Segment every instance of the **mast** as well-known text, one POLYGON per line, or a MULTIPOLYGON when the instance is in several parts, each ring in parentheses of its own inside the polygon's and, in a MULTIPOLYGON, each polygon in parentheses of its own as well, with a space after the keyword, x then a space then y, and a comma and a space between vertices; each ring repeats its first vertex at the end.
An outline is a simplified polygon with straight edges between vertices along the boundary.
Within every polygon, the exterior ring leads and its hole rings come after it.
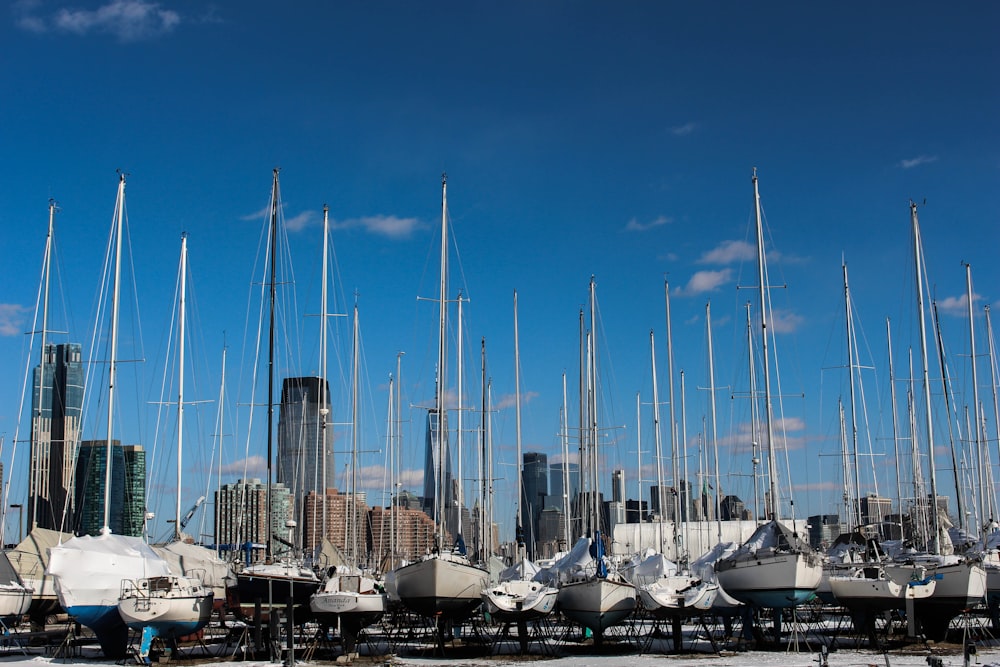
POLYGON ((900 535, 902 535, 903 527, 903 508, 902 485, 900 470, 898 448, 899 430, 897 410, 897 401, 893 362, 891 335, 891 327, 889 318, 886 318, 886 324, 888 355, 888 363, 891 403, 892 425, 894 450, 896 462, 896 472, 897 500, 899 513, 900 529, 900 535))
POLYGON ((780 522, 781 517, 777 481, 777 467, 773 435, 770 368, 768 350, 767 301, 764 248, 764 243, 757 174, 754 167, 752 178, 754 194, 758 265, 759 295, 761 306, 761 331, 764 380, 764 397, 765 419, 767 436, 768 480, 772 519, 780 522))
POLYGON ((567 551, 571 546, 571 537, 572 533, 571 526, 571 512, 569 500, 569 485, 570 481, 569 472, 569 463, 568 446, 569 442, 568 421, 567 385, 565 372, 562 373, 562 389, 563 401, 562 412, 563 416, 562 423, 562 443, 563 465, 562 475, 563 479, 563 498, 565 545, 567 551))
POLYGON ((671 474, 675 490, 672 496, 674 508, 674 520, 673 524, 675 559, 679 557, 679 544, 680 536, 676 525, 680 519, 679 494, 677 490, 679 483, 679 458, 677 438, 677 424, 675 415, 674 376, 674 364, 672 340, 671 314, 669 292, 669 283, 665 280, 664 285, 667 345, 668 375, 669 424, 671 449, 671 474))
POLYGON ((748 359, 748 376, 750 388, 750 410, 751 416, 750 427, 752 454, 752 476, 754 499, 754 519, 756 523, 761 517, 760 477, 758 469, 760 464, 759 450, 760 442, 758 406, 756 392, 757 388, 756 371, 754 362, 753 327, 751 314, 752 304, 748 300, 745 305, 746 311, 746 328, 748 359))
POLYGON ((720 544, 722 540, 721 507, 721 483, 719 467, 715 389, 713 341, 711 322, 710 302, 706 302, 706 311, 707 350, 708 358, 710 404, 711 432, 714 461, 714 473, 716 482, 715 505, 715 510, 717 526, 717 539, 720 544))
POLYGON ((479 454, 480 494, 479 531, 478 529, 479 545, 478 554, 482 562, 488 562, 489 549, 487 545, 486 517, 488 513, 487 511, 489 475, 487 471, 487 399, 486 338, 481 336, 481 414, 479 454))
POLYGON ((328 273, 329 217, 329 205, 323 204, 323 242, 321 280, 320 343, 320 351, 319 418, 320 416, 319 443, 321 450, 321 491, 320 495, 321 517, 321 535, 320 542, 327 537, 327 455, 328 451, 327 436, 327 425, 329 421, 327 374, 328 369, 327 340, 328 273))
POLYGON ((267 472, 266 511, 267 517, 266 562, 271 562, 273 555, 273 533, 271 517, 273 451, 274 358, 275 336, 276 269, 278 200, 279 196, 279 168, 273 168, 270 222, 270 242, 269 271, 270 275, 269 296, 268 386, 267 391, 267 435, 266 439, 267 455, 267 472))
MULTIPOLYGON (((966 276, 969 326, 970 344, 971 376, 973 392, 973 404, 974 416, 973 421, 974 439, 978 471, 979 503, 981 515, 985 518, 986 506, 986 480, 983 463, 985 459, 981 437, 980 405, 979 401, 977 367, 973 309, 973 296, 971 272, 971 265, 966 262, 966 276)), ((987 535, 986 520, 980 520, 980 531, 984 539, 987 535)))
POLYGON ((862 515, 861 506, 861 493, 858 454, 858 433, 856 411, 854 365, 854 334, 852 314, 852 305, 848 280, 848 271, 846 262, 842 262, 842 268, 846 318, 846 327, 849 380, 849 396, 851 412, 851 440, 853 460, 853 467, 852 471, 854 479, 855 497, 851 510, 855 520, 851 523, 860 528, 862 515))
POLYGON ((651 329, 650 334, 651 366, 652 372, 653 429, 654 433, 654 456, 656 464, 657 484, 657 530, 658 550, 663 553, 663 540, 662 527, 665 509, 663 491, 664 482, 662 468, 662 439, 660 423, 659 398, 656 371, 656 364, 654 334, 651 329))
POLYGON ((445 416, 444 393, 446 350, 446 334, 447 312, 446 305, 447 271, 447 176, 444 172, 441 177, 442 189, 439 300, 438 379, 436 386, 435 407, 437 415, 437 425, 436 434, 439 464, 437 473, 438 481, 435 505, 437 518, 437 545, 439 549, 443 547, 444 537, 444 496, 446 492, 443 482, 446 456, 445 416))
POLYGON ((513 294, 514 318, 514 350, 515 372, 515 413, 517 490, 515 535, 517 551, 517 557, 522 578, 524 577, 523 562, 525 548, 524 535, 522 502, 524 494, 524 487, 522 469, 522 458, 521 411, 520 376, 519 343, 519 336, 517 302, 517 290, 513 294))
MULTIPOLYGON (((464 495, 463 491, 464 481, 462 464, 463 456, 463 366, 464 349, 463 344, 463 296, 460 290, 457 301, 457 310, 456 377, 456 448, 457 460, 456 529, 457 535, 460 539, 463 533, 462 516, 462 509, 464 505, 464 495)), ((448 489, 449 494, 452 489, 448 489)))
MULTIPOLYGON (((57 205, 54 199, 49 199, 49 218, 43 262, 43 300, 42 323, 40 334, 40 343, 39 383, 36 403, 37 407, 33 419, 32 449, 31 456, 32 466, 29 495, 32 504, 29 510, 30 523, 29 534, 37 525, 38 503, 38 490, 41 485, 41 466, 34 463, 39 455, 35 448, 39 448, 42 428, 43 392, 47 354, 46 346, 47 342, 51 262, 54 222, 57 205)), ((65 507, 69 500, 68 493, 63 502, 64 510, 62 514, 66 516, 65 507)), ((3 510, 3 518, 6 519, 6 501, 3 510)), ((51 438, 48 446, 51 451, 51 438)))
POLYGON ((111 332, 109 362, 109 390, 107 412, 107 426, 105 480, 102 534, 110 534, 110 512, 111 476, 113 456, 113 437, 114 393, 117 375, 117 347, 118 343, 120 276, 121 272, 122 234, 125 198, 125 173, 118 172, 120 177, 116 203, 115 226, 115 265, 113 282, 111 332))
POLYGON ((351 421, 352 425, 351 468, 349 510, 347 518, 349 527, 350 550, 349 554, 352 558, 352 565, 357 566, 359 562, 358 553, 358 524, 356 496, 357 490, 358 417, 359 352, 359 332, 358 306, 355 302, 353 316, 352 351, 352 414, 351 421))
MULTIPOLYGON (((988 346, 991 380, 991 389, 994 412, 994 421, 996 432, 996 441, 1000 450, 1000 400, 998 400, 998 388, 997 365, 995 345, 991 323, 990 307, 987 303, 984 307, 986 328, 986 334, 988 346)), ((991 503, 990 530, 996 530, 996 498, 994 492, 991 496, 991 503)))
POLYGON ((923 299, 923 285, 924 281, 923 270, 922 244, 920 235, 916 204, 910 201, 911 220, 914 242, 914 256, 915 260, 917 304, 921 348, 923 392, 924 396, 926 437, 929 457, 930 503, 931 525, 933 533, 933 554, 940 554, 940 530, 937 509, 937 484, 934 448, 931 394, 929 378, 927 338, 923 299))
POLYGON ((690 555, 690 498, 687 453, 686 399, 685 388, 685 371, 681 369, 680 374, 681 408, 681 433, 680 440, 683 450, 683 482, 679 492, 683 509, 684 523, 683 539, 685 568, 687 568, 690 555))
POLYGON ((185 336, 187 250, 187 233, 181 233, 180 288, 178 338, 179 348, 177 417, 177 459, 176 482, 177 486, 175 524, 175 540, 181 540, 181 518, 182 460, 183 419, 184 405, 183 399, 184 385, 185 336))

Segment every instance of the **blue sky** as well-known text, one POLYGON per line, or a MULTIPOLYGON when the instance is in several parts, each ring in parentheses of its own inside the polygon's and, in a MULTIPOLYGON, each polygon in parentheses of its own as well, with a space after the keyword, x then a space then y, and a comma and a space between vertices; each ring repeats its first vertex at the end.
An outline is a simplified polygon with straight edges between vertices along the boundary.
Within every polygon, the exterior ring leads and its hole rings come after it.
MULTIPOLYGON (((0 295, 0 422, 5 470, 16 469, 9 503, 25 497, 26 446, 10 461, 46 230, 48 198, 59 201, 53 327, 70 333, 54 339, 88 341, 119 169, 129 173, 127 199, 136 307, 123 358, 146 360, 129 368, 131 386, 121 392, 119 437, 128 442, 170 441, 170 426, 156 424, 181 234, 189 234, 192 350, 186 399, 217 399, 223 342, 227 343, 228 434, 246 432, 248 355, 242 352, 272 167, 279 166, 297 300, 287 315, 299 330, 287 373, 316 372, 322 205, 330 205, 337 272, 330 312, 348 313, 357 295, 364 353, 363 448, 384 449, 387 380, 402 350, 409 481, 420 473, 423 412, 432 395, 437 312, 416 297, 436 297, 440 172, 447 171, 454 236, 451 293, 464 292, 469 401, 479 402, 479 340, 485 336, 495 399, 497 457, 510 465, 514 459, 512 291, 518 289, 525 449, 557 454, 562 372, 569 376, 571 419, 575 420, 579 312, 594 274, 599 300, 603 420, 610 430, 605 485, 614 466, 628 469, 630 496, 636 495, 636 393, 641 394, 644 460, 652 446, 649 332, 655 330, 661 402, 667 396, 664 279, 671 287, 675 374, 685 371, 688 440, 695 451, 708 409, 704 305, 711 299, 722 463, 724 488, 748 496, 749 453, 739 447, 748 417, 744 303, 756 300, 754 275, 751 170, 757 166, 767 231, 770 282, 788 287, 773 291, 784 412, 798 513, 834 512, 839 490, 837 398, 848 395, 840 260, 847 260, 862 351, 873 450, 891 452, 884 318, 892 318, 897 376, 905 377, 907 346, 917 345, 908 201, 919 201, 929 281, 938 300, 955 391, 970 397, 964 261, 973 265, 978 353, 985 353, 982 306, 1000 303, 995 253, 1000 235, 994 201, 1000 168, 996 26, 1000 9, 988 2, 944 8, 940 3, 613 3, 236 3, 18 0, 1 16, 0 209, 6 275, 0 295)), ((215 402, 189 407, 184 507, 204 492, 213 446, 215 402)), ((161 443, 151 481, 159 521, 173 515, 173 464, 161 443)), ((224 482, 264 452, 261 437, 223 438, 224 482)), ((330 367, 350 362, 349 328, 337 317, 330 367)), ((986 359, 979 358, 980 398, 994 427, 986 359)), ((888 492, 887 456, 877 456, 880 491, 888 492)), ((343 415, 347 380, 332 378, 343 415)), ((364 456, 376 480, 384 453, 364 456)), ((104 420, 94 415, 84 431, 99 438, 104 420)), ((500 506, 511 506, 514 491, 500 484, 500 506)))

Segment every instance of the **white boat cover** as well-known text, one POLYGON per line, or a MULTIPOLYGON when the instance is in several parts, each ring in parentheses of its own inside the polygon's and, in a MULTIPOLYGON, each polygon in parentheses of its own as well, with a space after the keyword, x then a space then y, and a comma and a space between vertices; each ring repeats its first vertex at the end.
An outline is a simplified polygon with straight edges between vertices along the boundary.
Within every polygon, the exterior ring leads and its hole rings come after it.
POLYGON ((519 580, 532 580, 540 572, 540 568, 534 563, 525 557, 521 562, 512 565, 506 568, 499 574, 499 582, 519 580))
POLYGON ((728 558, 734 554, 740 546, 734 542, 720 542, 713 547, 706 553, 691 563, 691 571, 703 581, 712 582, 716 582, 717 580, 714 567, 716 562, 728 558))
POLYGON ((215 551, 201 546, 181 541, 175 541, 165 545, 153 546, 152 550, 166 561, 172 573, 181 576, 198 578, 206 586, 216 590, 222 590, 236 586, 236 580, 229 563, 221 559, 215 551))
POLYGON ((557 560, 550 566, 541 570, 535 575, 534 580, 552 586, 556 586, 584 575, 594 560, 590 553, 591 538, 581 537, 574 545, 572 549, 561 558, 557 560))
POLYGON ((123 580, 157 576, 168 576, 170 572, 167 562, 149 547, 141 538, 110 534, 95 537, 91 536, 74 537, 50 549, 47 573, 54 578, 60 602, 64 607, 117 605, 123 580))

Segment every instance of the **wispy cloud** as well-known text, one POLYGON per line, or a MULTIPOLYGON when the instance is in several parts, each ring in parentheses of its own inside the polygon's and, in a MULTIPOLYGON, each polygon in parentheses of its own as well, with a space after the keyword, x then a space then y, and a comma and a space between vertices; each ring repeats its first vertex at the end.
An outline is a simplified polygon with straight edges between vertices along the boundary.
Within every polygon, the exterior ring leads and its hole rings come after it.
POLYGON ((259 477, 267 474, 267 463, 265 458, 258 455, 254 455, 222 466, 222 474, 228 474, 237 475, 244 479, 251 477, 259 477))
POLYGON ((834 491, 842 489, 842 483, 835 481, 822 481, 820 482, 794 484, 792 488, 796 491, 834 491))
POLYGON ((732 282, 732 269, 727 268, 717 271, 709 270, 699 271, 692 275, 687 284, 682 287, 675 289, 673 292, 679 296, 695 296, 710 292, 718 291, 722 285, 732 282))
MULTIPOLYGON (((787 451, 803 449, 807 443, 806 435, 799 433, 805 430, 805 422, 801 418, 795 417, 779 418, 772 424, 773 428, 776 450, 783 450, 787 451)), ((719 445, 732 448, 735 453, 750 453, 753 449, 752 445, 756 440, 759 450, 766 444, 766 433, 760 428, 756 434, 749 421, 738 424, 734 433, 719 439, 719 445)))
POLYGON ((22 0, 14 4, 15 24, 23 30, 36 33, 60 32, 80 35, 99 34, 110 34, 122 42, 134 42, 152 38, 172 32, 182 21, 180 14, 174 10, 162 8, 159 3, 145 0, 113 0, 95 9, 60 8, 48 15, 38 14, 42 4, 36 0, 22 0))
POLYGON ((932 163, 938 160, 937 156, 920 155, 918 157, 910 159, 903 159, 899 162, 899 166, 904 169, 910 169, 922 165, 932 163))
MULTIPOLYGON (((358 468, 358 484, 361 488, 370 490, 377 489, 385 489, 389 478, 388 473, 384 465, 376 465, 362 466, 358 468)), ((423 479, 423 471, 419 469, 408 469, 400 472, 397 482, 404 489, 422 489, 423 479)), ((375 498, 369 497, 369 504, 379 504, 375 498)))
MULTIPOLYGON (((967 317, 969 305, 968 295, 965 293, 957 297, 946 297, 935 302, 939 311, 943 312, 948 315, 954 316, 967 317)), ((973 306, 983 298, 980 295, 973 293, 973 306)))
MULTIPOLYGON (((516 407, 516 398, 515 394, 510 394, 502 396, 498 401, 494 402, 494 409, 498 410, 516 407)), ((538 392, 533 391, 521 392, 521 402, 522 406, 526 405, 538 396, 538 392)))
POLYGON ((284 222, 286 230, 292 232, 297 232, 312 226, 318 223, 318 216, 314 215, 314 211, 304 211, 290 218, 285 218, 284 222))
POLYGON ((0 304, 0 336, 15 336, 24 333, 23 327, 23 323, 28 312, 28 308, 18 304, 0 304))
POLYGON ((682 125, 676 126, 670 128, 671 133, 676 136, 687 136, 693 133, 698 128, 698 124, 694 122, 688 122, 682 125))
POLYGON ((642 232, 671 223, 673 219, 662 215, 649 222, 641 222, 634 217, 628 221, 625 227, 625 231, 635 231, 642 232))
POLYGON ((805 317, 792 312, 779 309, 775 309, 770 312, 770 329, 775 333, 793 333, 805 322, 805 317))
POLYGON ((734 240, 727 240, 720 243, 719 245, 703 254, 697 261, 698 264, 707 264, 724 265, 742 261, 746 261, 756 257, 756 247, 746 241, 734 240))
POLYGON ((416 231, 425 228, 425 225, 416 218, 407 218, 390 215, 375 215, 343 220, 333 223, 334 228, 343 230, 356 229, 361 229, 369 233, 392 239, 407 239, 416 231))

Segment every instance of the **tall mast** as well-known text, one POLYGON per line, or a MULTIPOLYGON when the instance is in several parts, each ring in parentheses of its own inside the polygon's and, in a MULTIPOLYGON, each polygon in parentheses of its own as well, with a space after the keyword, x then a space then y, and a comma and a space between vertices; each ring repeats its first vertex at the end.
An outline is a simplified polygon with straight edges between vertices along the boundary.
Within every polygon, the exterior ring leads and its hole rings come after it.
POLYGON ((985 517, 986 507, 986 477, 983 464, 986 459, 981 437, 980 405, 979 401, 977 367, 973 309, 973 296, 971 270, 971 264, 965 264, 966 272, 968 311, 970 343, 971 376, 973 392, 973 409, 974 413, 973 424, 976 458, 979 476, 978 482, 980 498, 979 506, 982 517, 980 523, 980 530, 984 538, 987 533, 985 517))
POLYGON ((184 404, 183 399, 184 385, 185 339, 186 289, 187 257, 187 235, 183 233, 181 239, 180 282, 178 339, 179 346, 177 420, 177 459, 176 482, 177 486, 175 524, 175 540, 181 540, 181 510, 183 421, 184 404))
POLYGON ((359 561, 357 551, 359 530, 357 512, 358 507, 356 498, 357 490, 357 460, 359 431, 358 424, 358 396, 359 374, 359 332, 358 306, 355 302, 353 315, 352 346, 352 413, 351 420, 352 426, 351 469, 349 505, 350 509, 348 515, 350 542, 349 553, 352 557, 352 564, 357 566, 359 561))
POLYGON ((861 493, 858 454, 858 435, 856 411, 854 367, 854 335, 852 313, 853 303, 852 305, 848 279, 848 271, 846 262, 842 262, 842 267, 846 320, 846 327, 849 380, 849 396, 851 412, 851 440, 853 460, 853 470, 855 498, 851 508, 852 516, 849 520, 849 525, 860 527, 861 523, 861 493))
POLYGON ((514 318, 515 403, 516 455, 517 492, 516 513, 516 528, 517 556, 519 565, 522 569, 521 575, 523 579, 523 561, 525 547, 524 538, 523 515, 522 499, 524 494, 524 488, 522 470, 522 458, 521 411, 519 343, 517 304, 517 290, 513 294, 514 318))
MULTIPOLYGON (((671 475, 675 491, 679 485, 679 457, 677 437, 677 425, 675 413, 674 376, 670 299, 669 294, 669 282, 665 280, 664 285, 666 327, 667 345, 669 422, 671 451, 671 475)), ((680 519, 679 492, 672 495, 674 510, 674 517, 673 528, 674 536, 675 558, 679 556, 679 547, 678 542, 680 538, 677 528, 677 524, 680 519)))
POLYGON ((657 478, 657 548, 661 554, 663 550, 663 530, 662 525, 665 511, 663 489, 664 483, 662 467, 662 439, 660 422, 659 399, 656 369, 655 344, 653 331, 651 329, 650 337, 653 416, 654 446, 654 454, 657 478))
POLYGON ((457 462, 456 527, 457 534, 460 538, 463 532, 462 517, 462 509, 464 505, 464 495, 463 491, 464 481, 462 464, 463 456, 463 376, 464 372, 463 365, 464 350, 463 343, 463 295, 459 292, 457 302, 456 384, 456 446, 457 462))
POLYGON ((270 223, 270 239, 269 330, 268 365, 267 413, 267 435, 266 439, 267 453, 267 475, 266 508, 267 520, 266 561, 270 562, 273 555, 273 534, 271 517, 273 450, 273 410, 275 323, 276 280, 277 224, 279 189, 278 168, 273 168, 270 223))
MULTIPOLYGON (((1000 450, 1000 400, 998 400, 998 388, 997 363, 995 345, 991 323, 990 307, 987 303, 984 307, 987 340, 988 346, 991 381, 991 389, 994 412, 994 422, 996 433, 996 441, 1000 450)), ((996 530, 996 494, 992 493, 990 499, 991 505, 990 530, 996 530)), ((984 461, 989 457, 984 455, 984 461)))
POLYGON ((767 326, 768 309, 767 302, 767 290, 765 270, 764 243, 757 174, 754 167, 752 178, 753 185, 757 244, 759 292, 761 307, 761 331, 765 397, 764 398, 765 418, 767 436, 768 478, 770 501, 773 519, 777 521, 781 519, 777 480, 777 467, 773 435, 770 376, 768 345, 769 332, 767 326))
POLYGON ((320 327, 320 351, 319 413, 320 423, 318 444, 321 449, 320 463, 321 467, 320 501, 321 515, 321 531, 320 544, 327 536, 327 458, 328 452, 327 427, 329 420, 329 413, 327 393, 328 388, 327 383, 328 359, 327 350, 328 263, 329 227, 329 205, 323 204, 323 236, 320 327))
POLYGON ((439 302, 438 377, 436 385, 435 407, 437 415, 437 425, 436 434, 439 464, 437 474, 438 480, 436 497, 437 539, 439 550, 444 544, 444 496, 446 492, 443 481, 447 453, 446 449, 444 392, 446 351, 446 324, 447 318, 446 301, 447 279, 447 177, 444 172, 441 177, 442 189, 439 302))
POLYGON ((903 511, 902 484, 900 470, 898 449, 899 445, 899 430, 897 410, 896 406, 897 402, 891 339, 891 326, 889 318, 886 318, 886 323, 890 392, 894 451, 896 463, 896 484, 897 502, 899 511, 900 533, 902 536, 903 522, 903 511))
POLYGON ((930 503, 931 525, 933 533, 933 553, 940 554, 940 532, 937 508, 937 486, 933 431, 931 392, 929 379, 927 337, 923 299, 923 286, 924 282, 922 248, 916 204, 910 201, 911 220, 914 242, 914 251, 916 278, 917 308, 918 312, 922 365, 922 376, 925 410, 925 420, 930 486, 930 503))
POLYGON ((710 402, 711 432, 714 461, 714 474, 716 483, 715 504, 715 510, 717 526, 717 539, 721 544, 722 538, 721 509, 721 482, 719 464, 715 391, 713 340, 711 324, 710 302, 706 302, 706 323, 710 402))
POLYGON ((487 437, 487 398, 486 339, 482 336, 481 341, 481 415, 479 457, 480 491, 480 506, 478 535, 479 539, 479 547, 478 551, 481 562, 488 562, 488 550, 486 538, 487 494, 489 475, 487 471, 487 452, 486 447, 487 437))
POLYGON ((103 523, 101 533, 110 534, 111 475, 113 458, 113 435, 114 393, 117 375, 117 347, 118 341, 120 277, 121 271, 122 236, 125 192, 125 173, 119 173, 120 178, 116 204, 115 225, 115 262, 112 298, 112 311, 109 365, 109 393, 108 398, 105 479, 103 523))
POLYGON ((562 411, 563 415, 562 424, 563 431, 562 436, 563 470, 562 469, 563 485, 563 496, 564 528, 566 549, 570 549, 572 532, 571 527, 571 519, 572 513, 570 507, 569 496, 570 492, 569 487, 570 480, 569 473, 569 464, 568 445, 569 441, 568 422, 567 385, 565 372, 562 373, 562 382, 563 404, 562 411))
MULTIPOLYGON (((36 400, 36 409, 33 419, 32 449, 31 458, 32 464, 29 495, 32 504, 29 510, 30 523, 29 534, 37 525, 38 503, 41 469, 35 462, 39 453, 34 450, 39 447, 42 430, 42 418, 47 352, 48 315, 52 248, 55 213, 57 209, 56 201, 49 199, 49 218, 43 264, 43 299, 42 322, 40 337, 39 385, 36 400)), ((63 500, 63 507, 69 502, 68 493, 63 500)), ((6 517, 6 501, 3 512, 4 520, 6 517)), ((48 446, 51 450, 51 437, 48 446)))

